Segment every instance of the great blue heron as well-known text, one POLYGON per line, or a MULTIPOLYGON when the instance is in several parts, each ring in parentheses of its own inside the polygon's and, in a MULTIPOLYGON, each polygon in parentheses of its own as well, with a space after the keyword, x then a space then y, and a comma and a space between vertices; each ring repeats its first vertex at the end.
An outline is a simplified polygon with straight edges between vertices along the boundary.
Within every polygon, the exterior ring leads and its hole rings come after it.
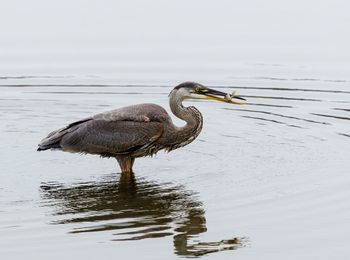
POLYGON ((160 150, 164 149, 168 152, 191 143, 201 132, 203 120, 202 116, 198 109, 192 106, 184 107, 182 103, 184 99, 206 99, 227 102, 235 104, 241 104, 231 99, 233 98, 245 100, 237 95, 231 95, 215 90, 206 87, 200 84, 192 82, 185 82, 175 87, 169 94, 169 102, 171 110, 177 117, 185 121, 186 125, 182 127, 178 127, 174 125, 171 118, 166 111, 161 106, 154 104, 141 104, 129 106, 98 114, 72 123, 61 129, 52 132, 40 142, 38 151, 53 149, 76 153, 82 153, 95 154, 105 157, 115 157, 119 163, 122 173, 131 173, 134 161, 136 157, 150 156, 156 153, 160 150))

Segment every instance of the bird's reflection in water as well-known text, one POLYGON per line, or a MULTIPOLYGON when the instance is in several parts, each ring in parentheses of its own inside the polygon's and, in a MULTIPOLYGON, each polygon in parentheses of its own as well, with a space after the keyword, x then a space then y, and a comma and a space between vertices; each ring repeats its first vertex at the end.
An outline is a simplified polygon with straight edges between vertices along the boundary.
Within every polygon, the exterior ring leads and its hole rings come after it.
POLYGON ((44 204, 54 207, 54 214, 58 219, 52 224, 61 224, 74 223, 82 226, 73 228, 72 233, 111 231, 114 236, 112 240, 116 241, 139 240, 149 238, 156 238, 168 236, 173 236, 175 254, 185 256, 199 256, 225 250, 232 250, 243 247, 242 239, 236 238, 214 242, 199 242, 198 235, 207 231, 205 213, 201 203, 193 192, 187 191, 182 187, 166 183, 161 184, 132 176, 121 175, 119 180, 117 175, 112 174, 99 181, 67 186, 62 184, 52 183, 46 183, 41 186, 41 192, 44 204))

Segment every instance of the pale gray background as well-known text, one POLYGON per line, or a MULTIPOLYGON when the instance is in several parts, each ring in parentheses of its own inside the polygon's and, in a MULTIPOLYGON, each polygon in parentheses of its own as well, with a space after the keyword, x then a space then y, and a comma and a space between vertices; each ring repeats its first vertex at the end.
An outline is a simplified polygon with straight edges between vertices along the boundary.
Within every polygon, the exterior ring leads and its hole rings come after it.
POLYGON ((70 1, 66 0, 58 1, 32 0, 33 1, 3 0, 0 3, 0 74, 5 75, 69 75, 77 77, 100 76, 115 78, 125 83, 150 83, 155 82, 170 83, 174 81, 198 76, 196 70, 207 71, 208 79, 214 82, 224 80, 217 74, 225 69, 240 77, 242 73, 234 69, 238 63, 240 68, 246 64, 283 64, 335 70, 333 78, 348 78, 350 35, 349 30, 350 26, 349 5, 348 1, 300 1, 257 0, 247 1, 169 1, 163 0, 145 1, 141 0, 121 1, 70 1), (215 77, 208 75, 215 69, 215 77))

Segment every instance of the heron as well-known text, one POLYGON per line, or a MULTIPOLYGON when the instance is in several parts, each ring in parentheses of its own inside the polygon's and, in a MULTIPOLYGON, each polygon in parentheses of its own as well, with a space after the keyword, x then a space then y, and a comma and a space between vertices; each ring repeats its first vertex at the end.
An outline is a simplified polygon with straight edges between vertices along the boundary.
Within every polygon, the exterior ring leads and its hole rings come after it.
POLYGON ((71 123, 64 127, 50 133, 38 145, 38 151, 51 150, 58 150, 75 153, 99 155, 103 157, 114 157, 118 161, 122 174, 133 173, 133 165, 136 158, 147 156, 152 156, 162 149, 168 152, 184 146, 192 142, 200 134, 203 124, 203 117, 199 110, 193 106, 184 106, 183 101, 189 99, 211 100, 236 104, 241 104, 243 103, 232 99, 246 100, 244 98, 233 94, 229 94, 206 87, 201 84, 193 82, 185 82, 176 86, 169 94, 169 103, 172 113, 177 117, 186 122, 184 126, 180 127, 175 125, 170 116, 163 107, 156 104, 147 103, 128 106, 97 114, 87 118, 71 123))

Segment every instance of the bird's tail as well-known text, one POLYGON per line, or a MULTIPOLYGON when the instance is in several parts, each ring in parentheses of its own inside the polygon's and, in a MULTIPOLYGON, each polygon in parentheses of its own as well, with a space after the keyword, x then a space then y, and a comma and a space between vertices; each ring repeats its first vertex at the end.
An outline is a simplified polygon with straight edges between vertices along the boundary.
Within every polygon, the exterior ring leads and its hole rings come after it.
POLYGON ((39 146, 37 150, 38 151, 44 151, 50 149, 61 149, 61 147, 59 143, 55 143, 53 144, 47 145, 43 145, 39 144, 38 146, 39 146))
POLYGON ((52 132, 38 144, 38 147, 37 151, 42 151, 50 149, 59 149, 61 148, 60 143, 62 137, 64 133, 62 130, 64 129, 60 129, 52 132))
POLYGON ((79 126, 81 124, 88 121, 92 120, 91 116, 90 118, 83 119, 72 123, 65 127, 52 132, 47 135, 49 136, 46 137, 39 143, 37 151, 42 151, 50 149, 62 149, 62 148, 60 144, 62 137, 66 134, 75 131, 79 126))

